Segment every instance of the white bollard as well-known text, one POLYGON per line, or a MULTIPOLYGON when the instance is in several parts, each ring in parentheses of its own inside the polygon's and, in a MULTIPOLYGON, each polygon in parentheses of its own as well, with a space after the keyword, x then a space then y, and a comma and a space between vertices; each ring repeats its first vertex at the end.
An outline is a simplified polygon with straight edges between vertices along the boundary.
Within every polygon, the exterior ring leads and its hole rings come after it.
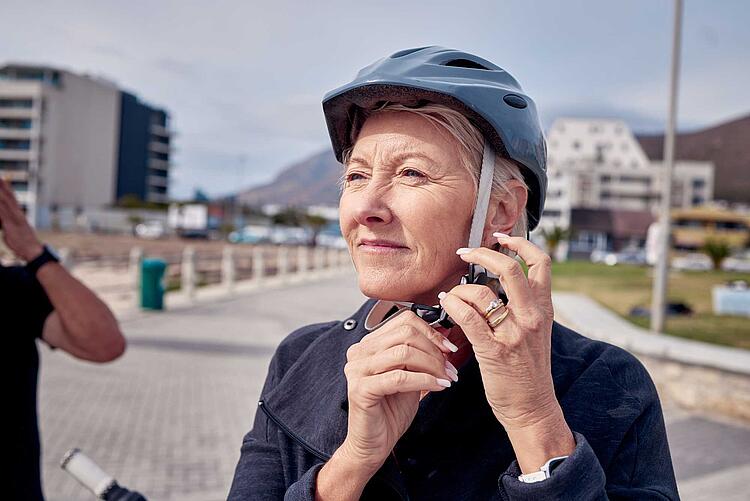
POLYGON ((143 259, 143 249, 138 246, 131 248, 129 255, 128 273, 132 280, 132 287, 134 298, 134 303, 139 308, 140 304, 141 268, 141 266, 143 259))
POLYGON ((226 288, 227 292, 231 294, 234 290, 236 279, 236 264, 234 258, 233 248, 230 246, 224 246, 222 254, 221 277, 222 284, 226 288))
POLYGON ((298 246, 297 253, 297 275, 300 280, 304 280, 305 277, 308 272, 308 250, 307 246, 298 246))
POLYGON ((193 299, 195 295, 195 286, 196 282, 195 269, 195 252, 193 246, 186 246, 182 253, 181 272, 181 287, 182 291, 189 299, 193 299))
POLYGON ((287 277, 289 269, 289 248, 286 246, 282 246, 278 249, 277 258, 278 268, 278 272, 279 278, 283 280, 287 277))
POLYGON ((264 276, 265 269, 263 248, 260 246, 254 246, 252 254, 252 279, 254 283, 258 284, 262 283, 264 276))

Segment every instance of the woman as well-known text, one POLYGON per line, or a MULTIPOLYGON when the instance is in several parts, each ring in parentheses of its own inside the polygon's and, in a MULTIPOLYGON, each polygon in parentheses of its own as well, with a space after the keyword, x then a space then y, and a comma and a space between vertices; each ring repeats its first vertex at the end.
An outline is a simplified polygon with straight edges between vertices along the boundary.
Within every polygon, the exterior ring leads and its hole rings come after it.
POLYGON ((647 372, 631 355, 615 347, 583 337, 553 322, 549 257, 524 238, 537 223, 543 207, 546 184, 544 141, 534 104, 510 75, 486 60, 467 53, 436 47, 400 51, 363 69, 353 82, 326 95, 323 105, 335 153, 345 168, 340 206, 340 223, 357 271, 360 290, 370 298, 349 320, 306 326, 284 339, 272 360, 253 427, 244 440, 229 499, 359 499, 678 499, 659 400, 647 372), (528 265, 528 278, 514 257, 515 253, 528 265))

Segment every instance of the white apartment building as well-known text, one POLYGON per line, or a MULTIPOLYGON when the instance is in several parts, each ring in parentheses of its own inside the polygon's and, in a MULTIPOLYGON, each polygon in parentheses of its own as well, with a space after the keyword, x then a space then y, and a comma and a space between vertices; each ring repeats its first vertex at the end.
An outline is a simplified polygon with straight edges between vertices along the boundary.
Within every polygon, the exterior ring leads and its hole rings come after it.
POLYGON ((167 202, 170 145, 165 112, 144 105, 109 81, 45 66, 9 64, 0 67, 0 175, 10 178, 13 190, 34 226, 48 227, 53 213, 65 210, 79 214, 113 205, 123 195, 132 194, 144 200, 167 202))
MULTIPOLYGON (((569 228, 570 222, 571 208, 603 208, 657 211, 661 195, 663 163, 649 161, 634 135, 623 121, 611 119, 583 119, 567 118, 556 120, 549 131, 547 140, 548 152, 548 174, 549 180, 545 209, 539 225, 539 229, 555 227, 569 228)), ((707 162, 680 161, 675 163, 672 203, 674 207, 690 207, 711 202, 713 195, 713 163, 707 162)))

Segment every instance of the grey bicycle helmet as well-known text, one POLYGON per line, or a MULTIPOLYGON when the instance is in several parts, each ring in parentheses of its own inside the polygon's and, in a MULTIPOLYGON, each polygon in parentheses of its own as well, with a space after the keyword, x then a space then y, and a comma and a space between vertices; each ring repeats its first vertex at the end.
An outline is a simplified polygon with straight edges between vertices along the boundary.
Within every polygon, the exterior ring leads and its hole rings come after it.
MULTIPOLYGON (((361 70, 353 81, 326 94, 323 100, 323 109, 336 159, 342 161, 343 151, 349 147, 362 125, 362 110, 372 109, 385 102, 399 103, 408 106, 418 106, 428 103, 443 104, 464 114, 484 135, 486 143, 483 168, 494 163, 488 160, 488 146, 501 155, 506 156, 519 164, 529 189, 529 199, 527 205, 529 232, 536 227, 543 209, 547 185, 546 164, 546 145, 534 102, 525 94, 517 81, 507 72, 493 63, 469 53, 437 46, 402 50, 377 61, 361 70)), ((481 179, 477 207, 483 184, 481 179)), ((485 182, 485 186, 488 197, 489 184, 485 182)), ((483 213, 480 222, 483 227, 484 217, 483 213)), ((472 234, 476 228, 473 223, 472 234)))

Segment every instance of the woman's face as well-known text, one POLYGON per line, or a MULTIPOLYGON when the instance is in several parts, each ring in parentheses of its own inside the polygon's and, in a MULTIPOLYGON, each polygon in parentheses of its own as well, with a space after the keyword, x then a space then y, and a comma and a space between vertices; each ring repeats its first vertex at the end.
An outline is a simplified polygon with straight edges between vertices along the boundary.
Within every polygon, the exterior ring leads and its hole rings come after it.
POLYGON ((466 264, 455 255, 456 249, 466 245, 475 199, 475 186, 469 173, 461 164, 456 141, 448 134, 418 115, 406 112, 384 112, 371 116, 362 128, 345 171, 345 183, 340 202, 340 224, 357 270, 360 289, 367 297, 390 300, 405 300, 436 305, 438 292, 451 289, 466 271, 466 264))

